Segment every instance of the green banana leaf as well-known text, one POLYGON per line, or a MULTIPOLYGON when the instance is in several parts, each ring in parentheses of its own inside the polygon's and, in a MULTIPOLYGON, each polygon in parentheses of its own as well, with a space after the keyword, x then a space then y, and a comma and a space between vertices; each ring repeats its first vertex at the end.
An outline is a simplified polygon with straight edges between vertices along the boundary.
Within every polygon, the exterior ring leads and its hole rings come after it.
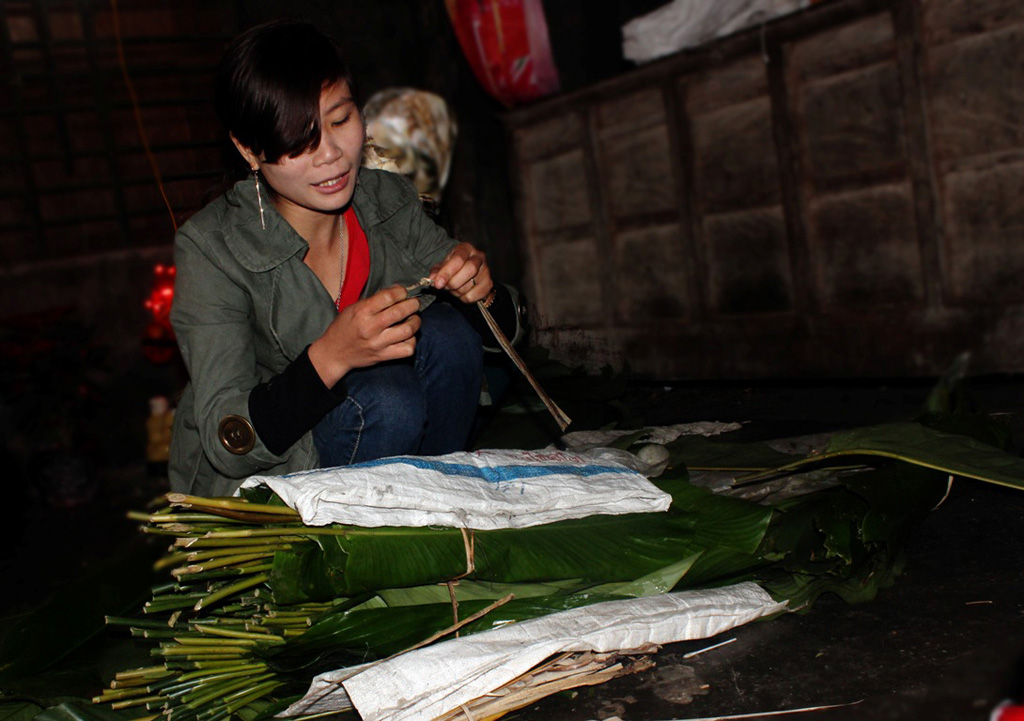
POLYGON ((138 717, 138 713, 130 710, 115 711, 107 707, 101 706, 78 700, 69 700, 47 709, 34 717, 34 721, 127 721, 138 717))
POLYGON ((700 557, 703 552, 683 559, 633 581, 597 585, 586 590, 591 593, 636 598, 647 597, 667 593, 678 586, 700 557))
POLYGON ((684 466, 691 470, 714 470, 753 471, 774 469, 792 462, 794 457, 776 450, 764 443, 736 443, 697 435, 680 437, 666 446, 670 453, 669 467, 684 466))
MULTIPOLYGON (((727 574, 748 566, 761 541, 772 511, 767 508, 717 495, 679 480, 666 480, 661 486, 674 497, 669 513, 597 516, 522 529, 475 532, 473 580, 513 583, 579 579, 585 583, 631 581, 711 548, 719 550, 718 563, 725 565, 727 574)), ((382 588, 415 587, 459 577, 467 570, 466 540, 459 530, 447 528, 348 528, 345 535, 315 536, 315 542, 275 554, 268 584, 278 605, 353 596, 382 588)), ((716 567, 698 559, 692 572, 705 580, 721 575, 716 567)))
POLYGON ((503 583, 467 580, 463 579, 454 584, 451 589, 445 584, 432 584, 424 586, 405 588, 386 589, 376 592, 376 607, 396 607, 448 602, 453 591, 458 602, 474 600, 497 600, 511 594, 518 598, 529 598, 568 593, 586 586, 579 578, 545 583, 503 583))
POLYGON ((819 596, 826 593, 833 593, 849 604, 869 602, 874 599, 881 590, 891 587, 906 565, 906 555, 902 550, 893 554, 881 551, 871 556, 869 561, 844 576, 786 571, 771 569, 762 573, 760 583, 775 599, 788 601, 791 611, 806 611, 819 596))
MULTIPOLYGON (((262 655, 270 667, 282 673, 295 674, 346 666, 386 657, 404 650, 453 625, 453 612, 450 602, 364 610, 349 610, 327 615, 320 619, 306 632, 284 646, 267 649, 262 655)), ((582 592, 576 594, 514 599, 460 629, 461 634, 470 634, 555 612, 626 597, 582 592)), ((484 600, 460 602, 459 616, 465 618, 487 607, 491 602, 484 600)))
POLYGON ((758 574, 760 583, 777 598, 789 600, 792 608, 806 607, 822 593, 832 592, 852 603, 870 600, 882 589, 891 585, 903 567, 905 543, 924 517, 943 497, 948 488, 943 473, 905 463, 889 463, 881 467, 845 477, 842 485, 778 503, 760 551, 762 557, 775 563, 758 574))
POLYGON ((567 595, 585 590, 592 594, 625 597, 644 597, 667 592, 678 585, 683 577, 692 567, 700 554, 695 554, 635 580, 595 585, 584 583, 580 578, 544 583, 505 583, 465 580, 461 580, 450 586, 446 584, 432 584, 418 587, 381 590, 371 599, 356 606, 351 610, 450 603, 453 595, 457 603, 482 600, 493 601, 510 596, 519 599, 567 595))
POLYGON ((25 701, 0 702, 0 721, 32 721, 44 708, 34 703, 25 701))
POLYGON ((947 433, 924 426, 918 423, 907 422, 878 425, 833 434, 825 451, 743 479, 747 482, 770 476, 794 472, 811 466, 836 465, 837 461, 864 457, 887 458, 935 470, 949 475, 965 477, 1024 490, 1024 460, 981 441, 964 435, 947 433))

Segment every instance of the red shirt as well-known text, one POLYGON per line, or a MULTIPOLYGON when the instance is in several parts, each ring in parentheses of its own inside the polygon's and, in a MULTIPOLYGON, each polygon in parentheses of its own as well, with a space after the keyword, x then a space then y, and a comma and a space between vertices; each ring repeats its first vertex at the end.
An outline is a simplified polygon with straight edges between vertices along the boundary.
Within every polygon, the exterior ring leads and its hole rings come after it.
POLYGON ((367 237, 360 225, 357 216, 350 206, 343 214, 348 236, 348 254, 343 286, 336 301, 336 307, 339 312, 359 299, 368 280, 370 260, 367 237))

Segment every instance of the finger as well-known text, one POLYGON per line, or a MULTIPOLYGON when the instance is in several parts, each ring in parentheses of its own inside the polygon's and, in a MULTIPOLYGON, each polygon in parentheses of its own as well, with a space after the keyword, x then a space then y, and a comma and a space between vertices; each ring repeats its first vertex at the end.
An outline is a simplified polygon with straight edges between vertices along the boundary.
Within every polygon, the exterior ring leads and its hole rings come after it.
POLYGON ((431 276, 433 280, 434 287, 438 289, 442 289, 448 286, 452 275, 455 271, 451 263, 446 262, 438 267, 436 270, 432 271, 431 276))
POLYGON ((415 354, 416 340, 414 337, 405 341, 388 346, 386 356, 381 360, 391 360, 410 357, 415 354))
MULTIPOLYGON (((453 248, 444 260, 432 274, 434 285, 438 289, 450 287, 452 278, 457 274, 470 257, 478 253, 473 246, 467 243, 460 243, 453 248)), ((463 282, 469 279, 464 277, 463 282)))
POLYGON ((494 283, 489 276, 482 280, 478 277, 478 282, 474 288, 467 302, 475 302, 478 300, 483 300, 491 294, 494 288, 494 283))
POLYGON ((480 271, 480 264, 470 259, 452 275, 448 283, 448 289, 454 292, 465 293, 470 291, 479 280, 477 277, 480 271))
POLYGON ((408 298, 408 293, 405 288, 399 285, 395 285, 381 290, 360 302, 364 305, 365 310, 372 314, 378 314, 400 302, 408 298))
POLYGON ((386 342, 386 346, 381 349, 381 360, 408 357, 414 353, 416 344, 416 334, 419 330, 421 324, 419 316, 411 316, 407 321, 387 329, 381 334, 381 339, 386 342))
POLYGON ((390 345, 401 343, 413 338, 419 330, 422 322, 419 315, 412 315, 402 322, 389 327, 382 331, 380 335, 381 339, 385 344, 390 345))
POLYGON ((464 302, 473 302, 485 298, 491 291, 493 287, 493 281, 490 276, 489 270, 484 266, 477 275, 473 277, 456 291, 451 291, 464 302))
POLYGON ((375 325, 381 330, 400 323, 413 316, 419 311, 419 299, 414 297, 402 300, 391 305, 381 310, 375 317, 376 322, 375 325))

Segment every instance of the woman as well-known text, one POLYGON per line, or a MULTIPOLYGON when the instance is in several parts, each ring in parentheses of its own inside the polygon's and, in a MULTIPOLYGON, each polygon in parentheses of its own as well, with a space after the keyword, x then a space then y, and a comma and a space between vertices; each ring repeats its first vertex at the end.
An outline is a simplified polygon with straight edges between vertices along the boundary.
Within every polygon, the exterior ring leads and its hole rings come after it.
POLYGON ((424 214, 413 187, 399 175, 359 168, 365 133, 346 67, 333 44, 309 24, 280 21, 253 28, 236 39, 227 50, 217 80, 217 109, 248 175, 181 227, 174 244, 177 273, 172 322, 191 378, 177 409, 169 471, 172 489, 202 495, 230 495, 249 474, 280 474, 312 468, 348 464, 398 454, 439 454, 460 450, 467 440, 481 385, 481 325, 474 304, 481 300, 510 333, 516 326, 516 311, 506 289, 494 285, 484 254, 468 243, 455 243, 424 214), (431 294, 413 298, 425 284, 454 302, 431 302, 431 294))

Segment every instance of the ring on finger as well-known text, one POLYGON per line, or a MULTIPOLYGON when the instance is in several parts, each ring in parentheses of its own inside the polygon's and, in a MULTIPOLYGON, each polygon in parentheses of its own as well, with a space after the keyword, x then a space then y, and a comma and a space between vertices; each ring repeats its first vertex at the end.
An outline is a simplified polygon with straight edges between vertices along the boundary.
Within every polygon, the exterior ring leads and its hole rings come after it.
POLYGON ((474 288, 477 285, 476 278, 474 277, 470 279, 470 282, 474 288))

